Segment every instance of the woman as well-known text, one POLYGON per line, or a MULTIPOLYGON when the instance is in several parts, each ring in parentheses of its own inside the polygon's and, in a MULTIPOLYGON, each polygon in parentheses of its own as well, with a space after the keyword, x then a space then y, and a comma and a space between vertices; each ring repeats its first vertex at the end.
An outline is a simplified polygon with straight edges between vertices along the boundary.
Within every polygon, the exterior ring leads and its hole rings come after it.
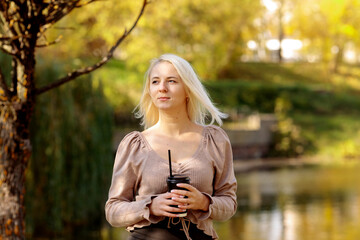
POLYGON ((230 142, 225 132, 219 127, 211 125, 216 121, 220 126, 225 115, 220 112, 212 103, 190 64, 185 60, 175 55, 165 54, 153 60, 146 74, 144 89, 138 108, 137 117, 141 118, 145 130, 141 132, 135 131, 130 133, 121 141, 116 154, 111 185, 108 199, 105 206, 106 218, 111 225, 117 227, 126 227, 130 234, 130 239, 219 239, 213 227, 212 220, 227 220, 236 212, 236 180, 234 175, 232 154, 230 142), (187 175, 191 180, 190 184, 178 184, 178 186, 187 190, 173 190, 168 193, 166 180, 169 174, 168 150, 171 150, 172 168, 173 173, 187 175), (209 114, 210 120, 210 125, 205 125, 206 118, 209 114), (187 217, 178 217, 186 211, 187 217))

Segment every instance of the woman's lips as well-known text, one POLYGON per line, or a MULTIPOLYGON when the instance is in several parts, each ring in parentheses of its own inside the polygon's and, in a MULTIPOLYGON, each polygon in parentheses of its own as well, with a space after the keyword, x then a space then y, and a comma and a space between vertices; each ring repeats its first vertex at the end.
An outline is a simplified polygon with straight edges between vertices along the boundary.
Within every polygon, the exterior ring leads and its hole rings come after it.
POLYGON ((170 99, 169 97, 159 97, 158 99, 162 101, 164 101, 170 99))

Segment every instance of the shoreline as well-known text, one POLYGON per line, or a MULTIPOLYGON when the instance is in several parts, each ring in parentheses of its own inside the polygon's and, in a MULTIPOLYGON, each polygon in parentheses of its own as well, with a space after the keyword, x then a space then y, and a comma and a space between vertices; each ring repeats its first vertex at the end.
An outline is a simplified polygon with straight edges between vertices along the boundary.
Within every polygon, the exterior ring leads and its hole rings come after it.
POLYGON ((311 167, 316 167, 320 166, 325 165, 324 161, 318 159, 308 158, 285 158, 287 159, 279 158, 260 158, 258 159, 238 159, 233 161, 235 174, 241 173, 245 173, 253 171, 270 170, 274 170, 284 168, 290 168, 311 167))

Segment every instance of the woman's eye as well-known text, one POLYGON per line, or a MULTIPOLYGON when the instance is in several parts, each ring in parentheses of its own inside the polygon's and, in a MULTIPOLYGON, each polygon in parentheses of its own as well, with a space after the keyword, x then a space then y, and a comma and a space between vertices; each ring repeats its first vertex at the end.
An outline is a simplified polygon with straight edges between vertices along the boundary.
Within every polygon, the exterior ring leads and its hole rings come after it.
POLYGON ((154 80, 150 83, 155 84, 159 83, 158 82, 157 80, 154 80))
POLYGON ((169 82, 172 83, 176 83, 176 80, 170 79, 169 82))

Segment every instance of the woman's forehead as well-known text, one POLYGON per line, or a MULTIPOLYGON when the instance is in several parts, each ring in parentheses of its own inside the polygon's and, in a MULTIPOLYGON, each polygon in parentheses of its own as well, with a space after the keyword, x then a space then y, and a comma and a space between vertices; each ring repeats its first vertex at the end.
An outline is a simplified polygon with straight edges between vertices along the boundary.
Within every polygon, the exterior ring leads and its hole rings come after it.
POLYGON ((174 75, 178 77, 179 75, 177 71, 171 62, 163 61, 156 64, 155 65, 152 69, 150 73, 150 77, 152 77, 160 75, 174 75))

